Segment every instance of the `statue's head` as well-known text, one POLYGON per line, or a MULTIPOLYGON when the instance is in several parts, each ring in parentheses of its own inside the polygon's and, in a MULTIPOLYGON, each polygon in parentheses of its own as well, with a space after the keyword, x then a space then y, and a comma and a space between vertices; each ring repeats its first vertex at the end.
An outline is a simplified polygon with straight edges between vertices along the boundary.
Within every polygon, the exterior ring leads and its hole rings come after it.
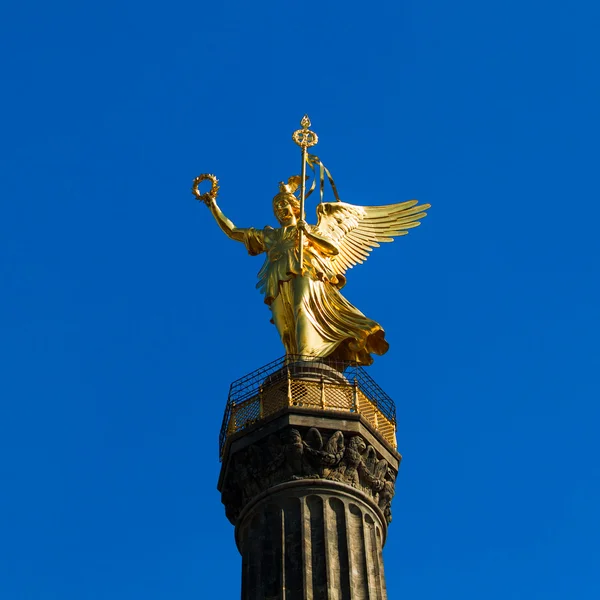
POLYGON ((362 437, 359 436, 355 436, 350 439, 349 444, 350 448, 362 454, 366 449, 366 444, 362 437))
POLYGON ((273 209, 276 217, 280 224, 284 226, 295 224, 295 221, 300 218, 300 202, 294 193, 298 185, 293 182, 286 184, 280 181, 279 186, 279 193, 273 199, 273 209))
POLYGON ((285 439, 286 443, 293 445, 302 445, 302 438, 300 432, 296 429, 292 428, 286 432, 285 439))

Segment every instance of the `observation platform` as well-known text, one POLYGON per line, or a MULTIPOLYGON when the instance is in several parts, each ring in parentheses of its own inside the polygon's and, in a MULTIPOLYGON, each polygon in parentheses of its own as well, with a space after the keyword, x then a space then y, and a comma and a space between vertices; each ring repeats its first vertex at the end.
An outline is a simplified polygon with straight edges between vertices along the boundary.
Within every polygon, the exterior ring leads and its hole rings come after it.
POLYGON ((231 385, 219 439, 219 456, 222 461, 229 440, 236 434, 290 409, 334 412, 341 416, 345 413, 360 415, 374 431, 396 450, 396 409, 393 401, 366 372, 364 368, 349 362, 340 362, 297 355, 286 355, 235 381, 231 385))

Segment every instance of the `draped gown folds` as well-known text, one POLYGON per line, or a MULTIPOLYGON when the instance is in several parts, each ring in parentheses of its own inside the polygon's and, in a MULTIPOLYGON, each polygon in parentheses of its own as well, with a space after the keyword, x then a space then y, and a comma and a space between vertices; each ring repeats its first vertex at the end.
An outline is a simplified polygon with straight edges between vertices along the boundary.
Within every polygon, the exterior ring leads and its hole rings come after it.
POLYGON ((250 255, 267 254, 265 262, 259 272, 257 285, 272 313, 272 321, 277 328, 287 353, 316 358, 328 357, 333 360, 351 361, 361 365, 370 365, 373 361, 372 354, 383 355, 389 348, 383 328, 375 321, 367 317, 347 300, 340 292, 346 281, 344 274, 347 269, 365 260, 372 248, 379 246, 379 242, 392 241, 392 237, 407 234, 406 230, 419 224, 417 219, 426 215, 421 211, 429 205, 416 206, 417 200, 399 204, 376 207, 360 207, 341 202, 319 204, 317 211, 319 221, 316 227, 307 225, 305 230, 333 245, 340 253, 331 257, 325 253, 305 235, 303 239, 303 265, 300 269, 299 232, 295 226, 245 230, 244 243, 250 255))

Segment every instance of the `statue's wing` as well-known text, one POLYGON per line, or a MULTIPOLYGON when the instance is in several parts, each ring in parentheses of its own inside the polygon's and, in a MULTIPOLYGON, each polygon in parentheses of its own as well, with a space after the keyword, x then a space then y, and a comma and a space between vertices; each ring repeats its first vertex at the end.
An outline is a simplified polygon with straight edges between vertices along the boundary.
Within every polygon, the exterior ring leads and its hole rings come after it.
POLYGON ((384 459, 382 459, 377 462, 373 472, 375 478, 381 481, 384 481, 388 471, 388 462, 384 459))
POLYGON ((373 447, 369 445, 365 454, 363 457, 363 462, 365 466, 368 470, 370 474, 374 473, 377 462, 377 456, 375 451, 373 447))
POLYGON ((336 431, 329 439, 326 445, 325 450, 327 453, 334 454, 344 450, 344 437, 342 431, 336 431))
POLYGON ((291 192, 294 193, 300 185, 302 180, 302 179, 301 175, 294 175, 288 178, 288 185, 290 189, 291 192))
POLYGON ((310 428, 304 438, 304 442, 311 448, 314 450, 320 451, 323 446, 323 440, 321 435, 319 431, 315 428, 310 428))
MULTIPOLYGON (((293 194, 300 186, 302 181, 302 176, 300 175, 294 175, 288 178, 288 185, 290 189, 290 190, 293 194)), ((307 180, 311 177, 305 175, 305 180, 307 180)))
POLYGON ((366 260, 373 248, 378 247, 381 242, 392 242, 394 237, 406 235, 410 229, 420 225, 420 220, 426 216, 425 210, 429 208, 429 204, 418 205, 417 199, 401 203, 382 206, 358 206, 342 202, 321 203, 317 207, 318 224, 312 233, 331 239, 339 249, 339 254, 330 260, 335 272, 340 275, 353 266, 366 260))

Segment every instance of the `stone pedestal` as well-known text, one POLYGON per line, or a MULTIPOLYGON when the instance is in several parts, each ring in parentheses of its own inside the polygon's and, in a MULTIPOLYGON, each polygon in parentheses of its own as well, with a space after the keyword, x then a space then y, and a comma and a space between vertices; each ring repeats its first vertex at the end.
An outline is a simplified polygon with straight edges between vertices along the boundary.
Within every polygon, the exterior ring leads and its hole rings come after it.
MULTIPOLYGON (((265 418, 260 418, 228 436, 224 445, 219 486, 227 516, 235 527, 236 542, 242 557, 242 600, 387 600, 382 553, 386 538, 400 457, 390 442, 365 416, 355 411, 321 410, 307 407, 292 396, 288 405, 265 418)), ((346 386, 339 375, 328 375, 327 383, 319 373, 321 385, 346 386)), ((264 403, 269 401, 269 394, 264 390, 264 403)))

